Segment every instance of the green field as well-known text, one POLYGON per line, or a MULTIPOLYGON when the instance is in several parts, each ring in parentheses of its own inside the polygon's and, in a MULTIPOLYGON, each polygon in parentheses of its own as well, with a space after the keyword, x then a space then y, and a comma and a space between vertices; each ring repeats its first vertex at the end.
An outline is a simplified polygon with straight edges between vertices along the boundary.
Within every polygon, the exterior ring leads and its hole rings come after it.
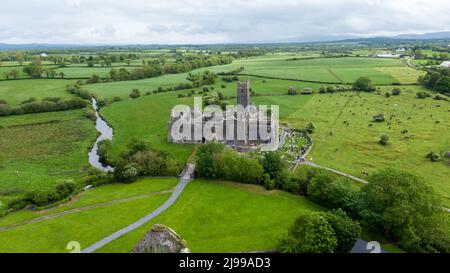
POLYGON ((274 249, 279 239, 286 233, 287 229, 298 215, 320 209, 319 207, 303 197, 279 191, 267 191, 259 186, 226 182, 194 180, 187 187, 180 198, 171 208, 144 226, 116 240, 102 248, 99 252, 128 252, 154 223, 164 224, 172 228, 188 242, 188 247, 194 252, 238 252, 274 249))
POLYGON ((66 180, 77 180, 86 173, 83 167, 88 167, 87 153, 95 138, 96 132, 91 121, 84 117, 81 110, 74 110, 65 112, 47 113, 5 117, 0 117, 0 200, 6 200, 27 190, 44 189, 66 180))
MULTIPOLYGON (((299 214, 321 209, 305 198, 279 191, 267 191, 258 186, 226 182, 210 182, 196 179, 188 185, 180 198, 173 206, 149 223, 104 247, 101 251, 122 252, 130 252, 132 247, 154 223, 163 223, 173 228, 188 241, 189 247, 195 252, 229 252, 274 249, 279 238, 285 234, 288 227, 299 214)), ((145 179, 126 186, 122 184, 105 186, 80 194, 75 201, 57 208, 40 212, 23 211, 0 219, 0 252, 30 251, 35 252, 66 252, 65 247, 69 241, 77 241, 81 243, 82 248, 132 223, 150 212, 167 199, 169 194, 165 191, 174 187, 176 179, 145 179), (48 219, 38 219, 45 215, 48 219), (10 228, 14 223, 19 226, 10 228), (65 212, 61 215, 55 214, 65 212)))
POLYGON ((71 203, 55 209, 38 212, 26 211, 4 217, 0 222, 0 252, 69 252, 66 248, 68 241, 78 241, 83 248, 135 221, 152 211, 162 204, 171 194, 167 191, 175 185, 176 179, 144 179, 134 184, 128 185, 107 185, 81 194, 71 203), (12 224, 19 224, 15 227, 4 228, 12 224), (46 217, 40 219, 36 217, 46 217))
POLYGON ((66 91, 66 86, 74 83, 74 80, 50 79, 31 79, 27 80, 18 80, 0 81, 0 99, 7 101, 9 105, 17 105, 21 102, 30 98, 33 97, 39 100, 48 97, 58 97, 66 99, 73 98, 73 95, 72 95, 66 91))
POLYGON ((318 164, 337 169, 364 178, 362 171, 372 172, 378 169, 390 167, 420 175, 440 193, 445 197, 445 204, 450 207, 450 171, 447 161, 433 163, 425 157, 431 150, 441 154, 450 150, 450 139, 443 136, 450 134, 450 120, 448 119, 449 103, 430 99, 421 100, 415 98, 415 93, 421 88, 416 86, 403 87, 401 95, 388 98, 384 96, 385 90, 389 92, 392 87, 383 88, 381 95, 374 93, 351 93, 319 94, 311 96, 289 96, 255 97, 254 101, 261 104, 280 104, 280 111, 281 121, 293 128, 302 128, 311 121, 315 123, 317 129, 312 136, 314 143, 313 149, 308 157, 318 164), (372 122, 372 116, 378 113, 384 113, 387 121, 380 123, 372 122), (384 147, 377 142, 382 134, 387 134, 390 138, 390 144, 384 147), (402 130, 408 130, 407 134, 401 134, 402 130), (292 105, 297 105, 297 110, 293 109, 292 105), (348 127, 343 121, 349 122, 348 127), (392 114, 396 115, 390 120, 392 114))
POLYGON ((240 60, 233 62, 232 67, 244 66, 245 70, 241 73, 264 76, 304 80, 319 81, 324 82, 349 83, 361 76, 365 76, 370 77, 375 84, 390 84, 395 82, 402 83, 414 83, 422 72, 406 67, 398 60, 394 59, 368 58, 354 58, 349 57, 345 58, 322 58, 299 60, 267 60, 263 58, 257 58, 249 60, 240 60))

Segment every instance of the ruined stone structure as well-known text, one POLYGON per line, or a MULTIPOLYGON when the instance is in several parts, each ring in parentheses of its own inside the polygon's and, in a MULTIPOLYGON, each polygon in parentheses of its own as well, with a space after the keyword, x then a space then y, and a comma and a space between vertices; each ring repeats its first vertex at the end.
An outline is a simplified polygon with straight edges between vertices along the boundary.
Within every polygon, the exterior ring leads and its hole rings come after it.
POLYGON ((274 115, 269 110, 269 114, 260 112, 255 106, 250 104, 250 84, 248 80, 244 82, 238 82, 237 87, 237 104, 236 108, 241 107, 240 109, 253 109, 239 113, 232 111, 227 111, 223 112, 223 116, 217 117, 212 117, 210 113, 206 113, 202 112, 198 109, 189 110, 188 114, 176 111, 172 111, 168 124, 168 141, 173 143, 192 144, 200 144, 214 141, 221 142, 239 151, 246 151, 257 150, 263 145, 278 143, 279 134, 278 131, 278 122, 274 122, 274 115), (177 122, 189 116, 190 124, 190 133, 186 136, 176 140, 173 136, 173 132, 177 130, 183 131, 178 126, 177 122), (214 127, 211 130, 215 138, 209 140, 202 136, 204 126, 214 127), (260 130, 267 132, 267 134, 259 134, 260 130), (264 117, 257 120, 249 117, 264 117), (195 137, 200 135, 202 137, 195 137))
POLYGON ((132 253, 187 253, 191 251, 187 247, 186 241, 181 238, 178 234, 171 229, 161 224, 155 224, 139 242, 139 243, 132 248, 132 253))

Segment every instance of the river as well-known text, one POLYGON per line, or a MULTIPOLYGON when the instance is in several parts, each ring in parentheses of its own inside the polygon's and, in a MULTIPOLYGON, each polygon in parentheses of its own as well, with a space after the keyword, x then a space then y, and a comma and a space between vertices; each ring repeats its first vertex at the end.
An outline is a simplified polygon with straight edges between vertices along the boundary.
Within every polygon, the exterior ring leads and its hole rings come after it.
POLYGON ((98 150, 98 143, 103 140, 107 139, 112 141, 113 133, 113 129, 107 123, 99 114, 98 109, 96 98, 92 98, 92 106, 95 111, 96 119, 96 126, 95 124, 96 130, 101 134, 97 138, 92 148, 88 154, 89 162, 92 166, 102 171, 107 172, 114 171, 113 167, 106 164, 100 162, 100 158, 97 152, 98 150))

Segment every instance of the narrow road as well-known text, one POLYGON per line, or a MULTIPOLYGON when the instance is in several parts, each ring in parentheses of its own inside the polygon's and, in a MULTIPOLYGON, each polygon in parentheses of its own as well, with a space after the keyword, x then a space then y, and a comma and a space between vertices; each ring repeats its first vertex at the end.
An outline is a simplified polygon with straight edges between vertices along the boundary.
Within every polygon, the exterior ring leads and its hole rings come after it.
POLYGON ((180 176, 180 181, 173 192, 169 199, 163 204, 155 210, 149 214, 135 222, 124 228, 118 231, 95 243, 81 251, 81 253, 91 253, 99 249, 109 243, 125 234, 130 232, 134 230, 147 223, 154 218, 174 204, 190 180, 192 179, 195 168, 195 166, 187 163, 180 176))

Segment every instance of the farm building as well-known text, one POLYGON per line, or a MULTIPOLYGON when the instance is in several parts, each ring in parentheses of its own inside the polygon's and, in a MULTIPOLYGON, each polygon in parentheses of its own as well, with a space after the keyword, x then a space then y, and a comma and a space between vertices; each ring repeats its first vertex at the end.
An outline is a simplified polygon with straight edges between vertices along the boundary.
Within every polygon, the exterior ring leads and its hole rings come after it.
POLYGON ((405 48, 398 48, 394 51, 399 52, 405 52, 405 48))
POLYGON ((44 58, 48 57, 48 54, 44 52, 39 55, 44 58))
POLYGON ((382 52, 384 53, 376 54, 375 57, 384 58, 398 58, 401 56, 397 54, 395 55, 390 52, 382 52))
POLYGON ((450 68, 450 61, 445 61, 440 64, 441 67, 445 67, 450 68))

